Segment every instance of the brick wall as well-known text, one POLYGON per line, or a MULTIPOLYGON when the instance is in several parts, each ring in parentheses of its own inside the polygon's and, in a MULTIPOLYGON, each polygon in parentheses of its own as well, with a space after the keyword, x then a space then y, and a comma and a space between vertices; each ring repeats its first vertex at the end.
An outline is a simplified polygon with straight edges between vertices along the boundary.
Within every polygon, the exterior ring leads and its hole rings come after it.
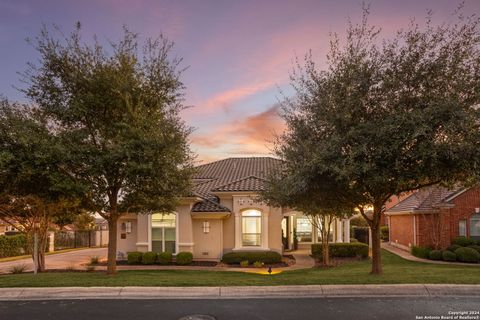
POLYGON ((393 215, 389 216, 390 224, 390 242, 404 246, 409 247, 414 244, 413 221, 413 215, 407 215, 393 215))

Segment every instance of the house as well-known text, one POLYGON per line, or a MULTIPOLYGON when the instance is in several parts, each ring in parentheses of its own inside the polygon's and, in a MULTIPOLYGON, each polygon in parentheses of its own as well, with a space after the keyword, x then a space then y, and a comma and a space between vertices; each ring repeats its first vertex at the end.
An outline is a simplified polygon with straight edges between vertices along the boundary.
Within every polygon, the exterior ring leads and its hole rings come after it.
POLYGON ((389 238, 390 244, 407 250, 412 246, 444 248, 449 246, 454 238, 458 236, 466 236, 480 241, 480 187, 450 189, 438 185, 434 185, 414 192, 391 208, 387 209, 385 213, 387 217, 389 228, 389 238))
MULTIPOLYGON (((318 241, 318 233, 308 218, 301 213, 285 208, 272 207, 254 200, 258 193, 264 189, 267 176, 271 170, 281 165, 281 160, 268 157, 252 157, 248 158, 229 158, 198 166, 193 180, 194 191, 191 196, 182 198, 175 212, 146 215, 130 214, 119 219, 119 226, 117 236, 118 258, 125 258, 127 253, 133 251, 152 251, 157 252, 168 251, 174 253, 185 251, 192 252, 195 260, 220 260, 224 253, 234 251, 247 251, 270 250, 280 252, 293 248, 294 232, 299 242, 299 247, 309 248, 310 244, 318 241)), ((333 225, 333 242, 349 241, 349 219, 338 219, 333 225)))

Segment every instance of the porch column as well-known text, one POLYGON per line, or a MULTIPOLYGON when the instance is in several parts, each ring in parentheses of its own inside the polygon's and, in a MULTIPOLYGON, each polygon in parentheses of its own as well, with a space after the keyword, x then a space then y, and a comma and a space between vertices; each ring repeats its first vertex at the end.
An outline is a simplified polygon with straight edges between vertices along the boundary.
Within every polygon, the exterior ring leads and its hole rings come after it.
POLYGON ((336 232, 336 241, 334 242, 343 242, 342 235, 342 227, 340 218, 335 220, 336 232))
POLYGON ((343 222, 344 231, 343 232, 344 238, 344 242, 349 243, 350 241, 350 220, 348 219, 344 219, 343 222))
POLYGON ((242 246, 242 242, 241 217, 239 212, 235 212, 235 244, 234 249, 240 249, 242 246))
POLYGON ((267 249, 269 248, 268 243, 268 228, 269 230, 268 219, 269 213, 267 212, 262 212, 262 224, 261 231, 262 229, 261 240, 261 247, 267 249))

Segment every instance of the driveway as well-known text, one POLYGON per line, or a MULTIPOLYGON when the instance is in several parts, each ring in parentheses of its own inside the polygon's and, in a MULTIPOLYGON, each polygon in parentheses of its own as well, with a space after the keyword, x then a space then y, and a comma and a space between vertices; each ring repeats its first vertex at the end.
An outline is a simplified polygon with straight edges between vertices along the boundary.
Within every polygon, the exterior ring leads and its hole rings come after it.
MULTIPOLYGON (((72 267, 76 269, 84 269, 83 264, 90 262, 90 257, 97 256, 102 259, 106 258, 107 252, 107 248, 87 248, 79 250, 56 254, 47 255, 45 258, 46 262, 46 269, 64 269, 72 267)), ((0 273, 9 273, 11 268, 18 265, 26 265, 28 271, 33 271, 33 262, 31 258, 27 258, 18 260, 6 262, 0 262, 0 273)))

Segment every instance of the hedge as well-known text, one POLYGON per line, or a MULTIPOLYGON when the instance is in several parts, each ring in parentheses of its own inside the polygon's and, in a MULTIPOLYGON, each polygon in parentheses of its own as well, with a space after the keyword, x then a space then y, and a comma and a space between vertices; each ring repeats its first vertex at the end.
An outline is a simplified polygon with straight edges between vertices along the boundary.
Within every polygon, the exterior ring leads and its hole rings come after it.
POLYGON ((469 245, 468 248, 471 248, 475 250, 480 253, 480 245, 469 245))
POLYGON ((415 256, 420 258, 427 259, 429 258, 429 254, 432 249, 427 247, 413 246, 412 246, 411 250, 411 254, 415 256))
POLYGON ((452 242, 453 245, 458 245, 462 247, 466 247, 470 245, 475 245, 476 243, 476 241, 472 239, 462 236, 457 236, 452 242))
POLYGON ((176 256, 176 264, 179 265, 188 265, 192 263, 193 258, 193 254, 190 252, 179 252, 176 256))
POLYGON ((451 251, 447 250, 446 250, 442 252, 442 257, 444 261, 448 261, 451 262, 456 261, 457 257, 455 253, 451 251))
POLYGON ((142 260, 143 254, 142 252, 128 252, 127 255, 127 260, 128 264, 134 265, 137 264, 141 264, 142 260))
POLYGON ((15 235, 9 236, 0 235, 0 258, 8 257, 17 256, 27 253, 27 243, 26 238, 24 234, 19 234, 15 235))
POLYGON ((450 246, 445 250, 447 250, 453 252, 459 248, 463 247, 462 246, 454 244, 450 246))
POLYGON ((222 262, 229 264, 240 264, 241 261, 248 261, 250 265, 256 262, 262 262, 265 264, 273 264, 281 262, 282 256, 278 252, 272 251, 256 251, 252 252, 248 251, 242 252, 232 252, 224 254, 222 258, 222 262))
POLYGON ((429 252, 429 259, 434 260, 442 260, 443 258, 443 254, 442 250, 433 250, 429 252))
MULTIPOLYGON (((353 243, 329 243, 329 251, 330 257, 359 257, 364 258, 368 257, 369 249, 368 245, 360 242, 353 243)), ((318 258, 322 257, 322 244, 312 244, 311 249, 312 255, 318 258)))
POLYGON ((157 253, 153 252, 144 252, 142 256, 142 263, 145 265, 150 265, 155 264, 155 263, 157 259, 157 253))
POLYGON ((380 236, 382 240, 387 241, 389 240, 389 227, 387 226, 381 226, 380 229, 380 236))
POLYGON ((168 265, 172 263, 172 254, 169 252, 162 252, 157 255, 157 263, 161 265, 168 265))
POLYGON ((457 260, 463 262, 478 263, 480 259, 480 253, 475 250, 476 249, 465 247, 461 247, 456 250, 455 253, 457 257, 457 260))

